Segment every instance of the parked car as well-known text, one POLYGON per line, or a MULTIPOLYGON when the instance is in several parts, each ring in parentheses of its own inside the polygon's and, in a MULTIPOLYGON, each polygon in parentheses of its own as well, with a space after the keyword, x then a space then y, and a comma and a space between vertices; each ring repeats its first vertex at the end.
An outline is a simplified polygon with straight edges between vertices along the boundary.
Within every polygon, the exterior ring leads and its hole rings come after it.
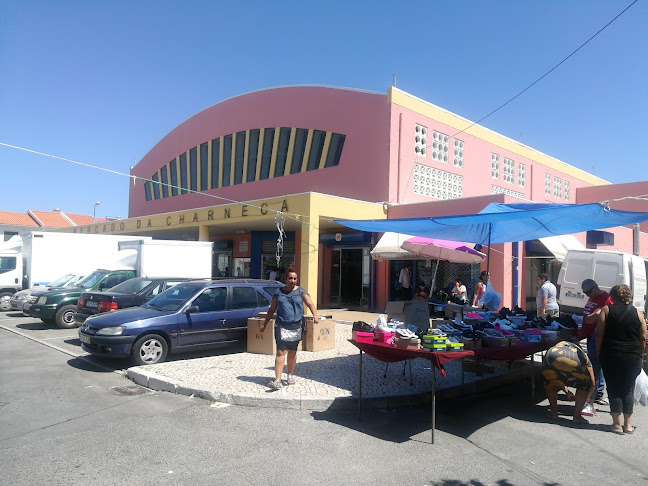
POLYGON ((189 280, 185 278, 158 278, 136 277, 119 284, 105 292, 86 292, 81 294, 77 303, 77 312, 73 314, 74 320, 78 325, 82 325, 89 316, 125 308, 139 306, 177 284, 189 280))
POLYGON ((37 301, 29 309, 31 316, 39 318, 47 323, 55 322, 58 327, 66 329, 77 327, 73 316, 77 309, 77 301, 82 292, 107 290, 122 282, 135 277, 135 272, 131 270, 119 270, 115 271, 105 270, 96 270, 79 282, 77 286, 51 290, 40 294, 37 301))
POLYGON ((10 305, 12 310, 23 311, 23 307, 26 302, 28 302, 29 298, 32 294, 40 293, 54 288, 68 286, 73 286, 83 279, 84 275, 73 274, 71 273, 62 276, 45 286, 38 286, 16 292, 10 299, 10 305))
POLYGON ((135 365, 153 364, 166 360, 167 354, 206 349, 222 344, 245 340, 247 336, 247 319, 269 309, 274 292, 283 285, 276 281, 249 279, 230 279, 226 280, 192 281, 178 284, 139 307, 134 307, 89 317, 78 330, 83 349, 95 356, 117 358, 130 357, 135 365))

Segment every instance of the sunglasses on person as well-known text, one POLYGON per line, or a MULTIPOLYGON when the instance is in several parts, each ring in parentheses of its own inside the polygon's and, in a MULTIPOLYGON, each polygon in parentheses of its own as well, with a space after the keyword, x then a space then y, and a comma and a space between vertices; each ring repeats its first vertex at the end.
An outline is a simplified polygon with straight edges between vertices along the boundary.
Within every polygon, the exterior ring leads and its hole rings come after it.
POLYGON ((590 288, 586 290, 584 289, 582 289, 583 293, 587 295, 588 294, 592 292, 593 291, 593 287, 590 288))

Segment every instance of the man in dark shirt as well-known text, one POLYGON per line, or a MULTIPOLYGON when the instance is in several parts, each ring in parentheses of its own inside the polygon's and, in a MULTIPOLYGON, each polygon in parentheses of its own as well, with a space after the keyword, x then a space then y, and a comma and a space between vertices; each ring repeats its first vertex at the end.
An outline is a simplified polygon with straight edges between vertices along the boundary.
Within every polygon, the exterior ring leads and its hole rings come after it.
POLYGON ((583 293, 590 298, 584 307, 582 332, 587 338, 587 350, 588 356, 592 364, 595 380, 595 389, 593 394, 588 401, 593 411, 593 402, 604 405, 608 405, 607 401, 603 396, 605 388, 605 382, 596 350, 594 333, 601 308, 607 305, 612 305, 612 301, 608 293, 600 289, 595 281, 591 279, 587 279, 582 282, 581 286, 583 293))

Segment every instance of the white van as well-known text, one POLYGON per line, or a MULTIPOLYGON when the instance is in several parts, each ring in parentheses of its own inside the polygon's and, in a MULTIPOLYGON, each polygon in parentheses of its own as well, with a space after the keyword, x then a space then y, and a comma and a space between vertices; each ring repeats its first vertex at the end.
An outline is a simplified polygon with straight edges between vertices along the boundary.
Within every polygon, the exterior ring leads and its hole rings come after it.
POLYGON ((558 277, 557 286, 560 309, 561 313, 575 313, 580 315, 589 297, 582 293, 581 282, 586 279, 592 279, 597 282, 599 288, 608 292, 616 285, 627 285, 633 292, 633 305, 642 312, 646 312, 647 287, 646 272, 648 264, 646 259, 626 253, 603 250, 569 250, 562 264, 558 277))

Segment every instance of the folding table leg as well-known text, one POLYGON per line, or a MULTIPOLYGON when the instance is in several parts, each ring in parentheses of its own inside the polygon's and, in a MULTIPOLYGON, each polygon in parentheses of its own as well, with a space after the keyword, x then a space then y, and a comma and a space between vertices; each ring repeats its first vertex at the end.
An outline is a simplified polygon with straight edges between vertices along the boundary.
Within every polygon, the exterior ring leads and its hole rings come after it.
POLYGON ((383 378, 387 378, 387 374, 389 365, 389 362, 387 363, 386 364, 383 378))
POLYGON ((410 382, 410 386, 413 386, 412 372, 411 365, 412 360, 410 359, 411 360, 407 360, 409 368, 410 382))
POLYGON ((358 416, 360 416, 361 410, 362 388, 362 357, 363 353, 361 349, 360 351, 359 364, 359 376, 358 397, 358 416))
POLYGON ((432 403, 431 408, 431 443, 434 444, 435 440, 435 415, 436 411, 435 406, 435 400, 436 378, 435 373, 436 371, 435 366, 431 366, 432 376, 432 395, 431 399, 432 403))

